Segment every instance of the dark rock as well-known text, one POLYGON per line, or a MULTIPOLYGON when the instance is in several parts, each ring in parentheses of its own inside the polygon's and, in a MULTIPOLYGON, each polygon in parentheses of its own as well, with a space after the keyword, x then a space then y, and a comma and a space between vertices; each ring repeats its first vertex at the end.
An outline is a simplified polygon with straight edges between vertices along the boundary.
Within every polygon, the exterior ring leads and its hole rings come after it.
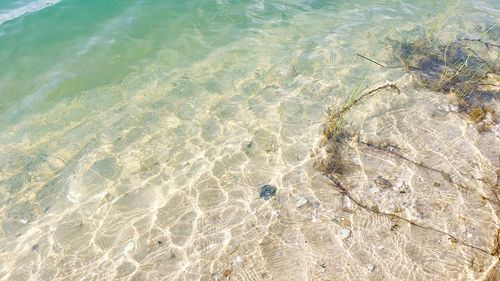
POLYGON ((260 192, 260 198, 265 199, 263 200, 268 200, 273 197, 276 193, 277 189, 275 186, 269 185, 265 185, 261 187, 260 192))

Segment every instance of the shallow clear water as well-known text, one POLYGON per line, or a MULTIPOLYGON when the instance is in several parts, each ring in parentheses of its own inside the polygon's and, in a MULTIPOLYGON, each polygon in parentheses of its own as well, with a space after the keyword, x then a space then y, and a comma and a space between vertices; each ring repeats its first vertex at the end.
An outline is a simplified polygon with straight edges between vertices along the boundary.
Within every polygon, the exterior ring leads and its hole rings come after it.
MULTIPOLYGON (((415 27, 437 29, 441 38, 475 36, 496 23, 500 15, 499 1, 313 1, 199 1, 99 1, 95 0, 29 1, 0 1, 0 261, 1 280, 227 280, 223 270, 231 269, 231 280, 482 280, 495 264, 496 258, 459 245, 449 250, 443 237, 404 225, 398 235, 390 231, 392 221, 362 213, 345 212, 341 197, 314 165, 327 108, 361 79, 368 85, 395 80, 407 89, 406 94, 391 101, 376 100, 354 116, 354 128, 370 137, 382 136, 407 144, 413 160, 424 160, 462 176, 480 169, 486 178, 494 178, 498 160, 499 129, 481 139, 461 118, 449 115, 437 120, 429 119, 437 103, 447 103, 442 96, 414 91, 410 79, 399 69, 383 70, 356 56, 356 52, 390 63, 390 51, 383 42, 389 33, 400 39, 415 27), (266 201, 259 198, 259 188, 266 183, 278 187, 276 198, 266 201), (386 119, 375 119, 392 103, 386 119), (430 134, 423 142, 415 141, 424 133, 430 134), (351 237, 344 238, 346 227, 351 237)), ((417 188, 404 203, 408 216, 452 233, 481 248, 490 248, 492 234, 498 226, 497 210, 489 204, 467 205, 462 193, 443 189, 436 197, 430 190, 417 188), (418 214, 434 203, 450 206, 451 212, 470 216, 471 228, 464 230, 442 214, 418 214)), ((391 159, 369 159, 368 152, 354 157, 368 167, 350 180, 366 188, 357 190, 361 197, 370 195, 369 175, 385 172, 399 175, 397 181, 433 182, 435 176, 422 174, 391 159)), ((396 202, 387 194, 373 200, 391 209, 396 202)), ((479 193, 487 197, 487 187, 478 186, 479 193)))

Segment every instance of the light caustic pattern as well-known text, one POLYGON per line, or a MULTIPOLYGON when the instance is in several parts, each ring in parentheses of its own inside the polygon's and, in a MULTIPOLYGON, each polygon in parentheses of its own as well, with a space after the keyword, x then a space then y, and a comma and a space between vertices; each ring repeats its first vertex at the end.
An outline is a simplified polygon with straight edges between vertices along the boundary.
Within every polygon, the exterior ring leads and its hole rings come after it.
MULTIPOLYGON (((0 252, 0 279, 5 280, 485 280, 495 269, 494 249, 498 226, 498 201, 494 194, 498 166, 499 128, 480 134, 464 118, 454 112, 440 110, 450 102, 447 96, 414 88, 410 77, 398 69, 382 71, 375 65, 360 59, 353 61, 356 52, 368 54, 390 30, 383 27, 384 17, 373 17, 373 10, 352 5, 334 15, 321 10, 295 14, 288 25, 272 25, 250 32, 247 37, 218 49, 198 61, 174 68, 168 67, 178 51, 159 48, 156 57, 122 81, 90 89, 77 98, 64 98, 41 112, 22 115, 6 123, 0 146, 1 221, 0 252), (367 85, 395 81, 403 91, 400 95, 385 92, 356 107, 346 117, 346 129, 356 133, 341 155, 352 163, 343 180, 355 200, 372 209, 365 209, 346 197, 314 165, 325 155, 319 145, 328 106, 333 105, 340 91, 363 72, 369 73, 367 85), (271 184, 279 188, 276 196, 267 202, 258 197, 261 185, 271 184), (397 154, 375 149, 376 144, 397 144, 397 154), (377 214, 390 212, 408 220, 377 214)), ((445 35, 456 35, 461 25, 472 30, 485 7, 462 2, 452 12, 467 15, 445 28, 445 35)), ((415 26, 409 19, 392 17, 394 27, 409 30, 415 26)), ((400 4, 398 10, 424 14, 425 8, 400 4)), ((389 61, 391 49, 382 48, 380 58, 389 61)), ((202 41, 200 34, 192 33, 183 36, 202 41)), ((394 15, 393 9, 379 10, 380 14, 394 15)))

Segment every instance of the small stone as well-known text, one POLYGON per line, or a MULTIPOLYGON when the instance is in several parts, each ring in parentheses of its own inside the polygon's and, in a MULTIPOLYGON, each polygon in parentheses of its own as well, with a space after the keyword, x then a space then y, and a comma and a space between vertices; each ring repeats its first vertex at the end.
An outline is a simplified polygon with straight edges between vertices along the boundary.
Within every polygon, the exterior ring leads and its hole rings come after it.
POLYGON ((40 245, 36 244, 32 246, 31 249, 33 251, 37 250, 39 246, 40 245))
POLYGON ((403 193, 408 193, 409 191, 407 184, 403 181, 399 181, 394 187, 393 190, 400 193, 405 194, 403 193))
POLYGON ((351 201, 347 196, 343 196, 341 199, 341 204, 342 210, 343 210, 347 212, 352 212, 352 206, 353 208, 351 201))
POLYGON ((395 190, 398 190, 402 188, 405 184, 406 183, 402 180, 400 180, 396 182, 395 186, 395 190))
POLYGON ((23 224, 27 224, 28 222, 29 221, 25 219, 21 219, 20 222, 23 224))
POLYGON ((449 112, 450 110, 449 106, 447 105, 438 105, 437 107, 439 111, 449 112))
POLYGON ((305 205, 308 201, 306 198, 302 197, 300 197, 297 202, 296 207, 299 208, 300 208, 305 205))
POLYGON ((470 238, 472 238, 473 235, 469 233, 467 233, 467 237, 470 238))
POLYGON ((225 277, 229 277, 231 275, 231 271, 229 269, 225 269, 227 270, 224 270, 223 275, 225 277))
POLYGON ((390 152, 396 153, 397 152, 400 150, 398 147, 391 145, 387 145, 386 147, 386 151, 387 150, 390 152))
POLYGON ((345 218, 341 218, 340 223, 342 226, 346 227, 350 227, 351 225, 351 221, 349 219, 345 218))
POLYGON ((458 105, 452 104, 450 104, 449 107, 450 111, 454 112, 458 112, 459 108, 458 105))
POLYGON ((367 267, 368 271, 372 272, 375 268, 375 266, 371 264, 370 263, 367 267))
POLYGON ((265 185, 261 187, 260 192, 260 198, 265 199, 263 200, 268 200, 275 196, 277 190, 276 187, 275 187, 271 185, 265 185))
POLYGON ((391 226, 390 229, 391 231, 395 231, 399 229, 399 225, 397 224, 395 224, 391 226))
POLYGON ((350 230, 346 228, 342 228, 339 232, 338 234, 340 239, 346 239, 350 237, 351 233, 351 231, 350 230))
POLYGON ((484 123, 488 124, 492 124, 493 122, 493 117, 491 113, 489 112, 487 112, 483 120, 484 123))
POLYGON ((311 217, 311 221, 314 223, 318 222, 318 214, 317 209, 314 209, 312 212, 311 217))
POLYGON ((235 260, 237 262, 235 263, 239 263, 243 262, 243 259, 239 256, 237 256, 235 260))

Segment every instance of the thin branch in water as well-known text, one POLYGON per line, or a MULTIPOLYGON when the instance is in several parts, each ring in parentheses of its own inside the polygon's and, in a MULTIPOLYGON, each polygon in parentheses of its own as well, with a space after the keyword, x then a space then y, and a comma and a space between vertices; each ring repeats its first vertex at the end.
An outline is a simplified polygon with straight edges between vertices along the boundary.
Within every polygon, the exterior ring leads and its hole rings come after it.
POLYGON ((362 95, 347 105, 345 106, 339 111, 333 114, 332 117, 336 118, 341 116, 347 112, 349 110, 355 105, 359 103, 363 100, 372 95, 386 89, 392 89, 396 91, 399 95, 401 93, 400 89, 394 84, 387 84, 374 89, 373 89, 362 95))
POLYGON ((384 66, 384 65, 377 62, 369 58, 358 53, 356 53, 356 55, 373 63, 385 68, 387 66, 384 66))
POLYGON ((474 55, 482 61, 489 67, 492 69, 493 69, 493 66, 490 64, 484 59, 480 56, 472 49, 471 48, 467 48, 467 50, 471 51, 474 55))
POLYGON ((457 244, 475 249, 489 255, 496 255, 496 248, 491 252, 480 247, 473 245, 467 243, 460 240, 454 236, 447 232, 433 227, 429 226, 422 225, 409 219, 403 217, 392 213, 388 213, 381 211, 377 208, 371 208, 362 203, 352 196, 346 187, 342 185, 339 179, 332 174, 328 174, 327 177, 332 181, 334 185, 341 194, 347 197, 359 207, 367 211, 377 215, 382 216, 388 217, 392 219, 398 219, 416 227, 432 231, 448 236, 449 240, 457 244))
POLYGON ((458 40, 462 41, 477 42, 484 44, 489 50, 491 46, 492 47, 500 48, 500 45, 495 44, 493 43, 484 41, 480 39, 473 39, 467 38, 463 38, 458 40))
MULTIPOLYGON (((450 173, 436 169, 419 162, 414 161, 410 159, 405 156, 398 153, 385 148, 379 145, 368 142, 359 141, 359 143, 368 147, 374 149, 387 153, 403 160, 423 169, 425 169, 443 175, 441 176, 449 182, 449 183, 454 184, 459 187, 465 190, 471 190, 471 188, 453 179, 452 175, 450 173)), ((497 206, 500 206, 500 200, 496 192, 492 188, 488 186, 495 197, 495 200, 489 198, 484 196, 479 193, 476 194, 483 199, 497 206)))

